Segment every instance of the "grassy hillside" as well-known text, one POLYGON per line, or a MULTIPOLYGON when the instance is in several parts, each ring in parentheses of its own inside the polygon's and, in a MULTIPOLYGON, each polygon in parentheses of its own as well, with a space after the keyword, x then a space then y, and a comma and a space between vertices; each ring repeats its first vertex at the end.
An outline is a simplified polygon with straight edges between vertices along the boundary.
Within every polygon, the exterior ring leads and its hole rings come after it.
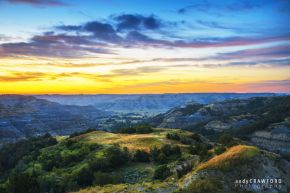
POLYGON ((103 131, 96 131, 85 134, 71 138, 73 139, 88 143, 94 143, 106 145, 119 145, 122 147, 127 147, 130 151, 143 150, 147 152, 151 149, 155 147, 159 148, 166 144, 173 145, 177 145, 181 147, 185 147, 187 146, 178 141, 166 138, 166 135, 172 133, 178 133, 183 136, 188 137, 192 134, 191 132, 183 131, 176 129, 163 129, 157 128, 159 129, 154 129, 152 133, 142 134, 131 134, 115 133, 111 133, 103 131))
POLYGON ((122 183, 113 185, 112 183, 104 186, 96 186, 83 189, 76 192, 77 193, 155 193, 222 193, 226 192, 231 193, 250 193, 257 192, 262 193, 267 189, 260 190, 253 188, 250 185, 248 190, 241 188, 237 188, 234 186, 233 179, 243 178, 262 177, 269 174, 269 171, 275 170, 275 176, 280 177, 285 180, 283 187, 279 192, 287 192, 287 177, 289 177, 289 171, 287 174, 287 167, 283 161, 281 162, 278 160, 276 155, 265 152, 253 146, 241 145, 235 145, 237 146, 230 147, 223 153, 218 155, 216 154, 207 160, 202 161, 189 171, 189 173, 178 179, 174 174, 163 180, 153 180, 144 182, 140 182, 128 184, 122 183))
POLYGON ((260 150, 256 147, 252 146, 238 145, 228 149, 227 151, 221 154, 214 157, 206 162, 200 164, 196 169, 196 171, 200 171, 206 169, 213 169, 228 170, 238 166, 238 165, 243 163, 249 160, 260 153, 260 150))
POLYGON ((112 133, 101 131, 95 131, 77 134, 66 138, 62 137, 57 139, 48 135, 19 142, 13 145, 6 146, 0 150, 0 193, 44 193, 48 192, 59 193, 71 192, 86 193, 103 193, 107 192, 116 193, 156 192, 163 193, 194 193, 202 191, 207 193, 232 192, 240 191, 226 191, 223 187, 229 186, 224 181, 238 177, 234 175, 266 175, 264 164, 280 175, 283 164, 276 168, 277 156, 270 162, 263 152, 254 146, 238 145, 236 141, 231 141, 227 138, 220 144, 213 144, 200 135, 186 131, 175 129, 150 128, 146 133, 138 133, 137 129, 134 133, 120 133, 112 133), (252 163, 250 173, 247 172, 248 163, 252 163), (210 176, 201 176, 205 171, 210 176), (208 171, 215 171, 211 175, 208 171), (219 176, 222 181, 214 177, 219 176))
POLYGON ((174 168, 176 165, 193 156, 190 151, 192 145, 196 143, 205 144, 200 146, 205 147, 206 142, 198 135, 194 135, 193 133, 174 129, 167 130, 158 128, 150 130, 150 133, 135 134, 116 133, 112 133, 101 131, 94 131, 73 136, 66 138, 59 138, 55 139, 49 135, 39 138, 35 138, 16 143, 15 145, 6 146, 0 150, 0 191, 6 193, 14 192, 21 193, 22 190, 27 189, 31 192, 66 192, 73 191, 93 185, 120 184, 126 183, 133 184, 144 182, 150 183, 155 180, 163 180, 170 176, 175 175, 174 168), (27 187, 27 183, 21 182, 20 178, 25 178, 35 182, 27 187), (173 136, 178 136, 178 140, 170 139, 173 136))

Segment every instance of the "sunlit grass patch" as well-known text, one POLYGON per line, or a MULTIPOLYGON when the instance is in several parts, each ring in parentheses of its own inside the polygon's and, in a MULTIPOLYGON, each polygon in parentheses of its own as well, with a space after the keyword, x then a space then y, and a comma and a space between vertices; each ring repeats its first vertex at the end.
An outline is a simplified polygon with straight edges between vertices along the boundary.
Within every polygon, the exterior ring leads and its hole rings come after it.
POLYGON ((158 129, 154 129, 154 133, 142 134, 125 134, 111 133, 103 131, 96 131, 88 133, 75 137, 74 139, 80 140, 91 143, 96 143, 106 145, 119 145, 122 147, 127 147, 130 151, 143 150, 149 152, 151 148, 155 147, 159 148, 165 144, 180 145, 178 146, 182 147, 187 146, 177 141, 167 139, 166 137, 166 133, 175 131, 176 130, 158 129))
POLYGON ((55 136, 55 137, 58 142, 60 142, 68 138, 68 136, 55 136))
POLYGON ((219 169, 226 170, 232 168, 232 167, 249 160, 254 157, 260 153, 260 150, 256 147, 252 146, 239 145, 232 147, 225 152, 221 154, 214 157, 208 161, 204 163, 202 163, 197 167, 196 171, 198 171, 206 169, 219 169))

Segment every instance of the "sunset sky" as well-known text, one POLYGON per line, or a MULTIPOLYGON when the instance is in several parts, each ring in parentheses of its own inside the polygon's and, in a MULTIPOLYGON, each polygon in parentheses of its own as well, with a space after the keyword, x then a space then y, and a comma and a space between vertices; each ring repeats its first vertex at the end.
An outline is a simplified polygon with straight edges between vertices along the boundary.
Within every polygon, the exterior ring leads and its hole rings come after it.
POLYGON ((54 93, 65 94, 131 93, 172 93, 205 92, 290 92, 290 0, 149 0, 0 0, 0 94, 50 94, 54 93))

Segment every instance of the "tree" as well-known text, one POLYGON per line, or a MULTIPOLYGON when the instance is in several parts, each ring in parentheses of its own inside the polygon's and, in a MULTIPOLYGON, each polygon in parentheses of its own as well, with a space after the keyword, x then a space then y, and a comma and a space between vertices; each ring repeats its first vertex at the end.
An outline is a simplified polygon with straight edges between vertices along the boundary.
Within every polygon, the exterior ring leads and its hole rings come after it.
POLYGON ((172 174, 171 173, 171 172, 169 168, 165 165, 162 165, 160 166, 155 170, 154 175, 154 179, 164 180, 165 179, 172 174))
POLYGON ((217 146, 217 148, 216 146, 214 150, 217 155, 219 155, 225 152, 226 150, 227 149, 223 146, 217 146))
POLYGON ((223 145, 229 147, 236 145, 236 144, 233 138, 230 134, 224 134, 219 137, 219 142, 223 145))
POLYGON ((83 167, 85 168, 81 169, 77 176, 77 182, 80 187, 85 187, 91 185, 92 185, 93 181, 93 176, 94 178, 92 171, 87 167, 83 167))
POLYGON ((160 153, 160 151, 155 145, 154 148, 150 150, 150 154, 154 162, 157 162, 158 161, 158 157, 160 153))
POLYGON ((138 162, 148 162, 150 161, 150 157, 149 153, 145 152, 147 151, 137 150, 135 154, 134 155, 134 160, 138 162))
POLYGON ((195 140, 197 142, 201 142, 202 141, 200 135, 196 133, 195 133, 191 135, 191 138, 195 140))
POLYGON ((94 175, 94 184, 102 186, 108 184, 112 184, 113 182, 113 178, 108 174, 101 172, 96 172, 94 175))
POLYGON ((115 146, 110 146, 106 151, 105 156, 112 167, 116 167, 125 164, 129 159, 129 154, 128 149, 124 148, 123 152, 119 147, 115 146))
POLYGON ((28 174, 26 173, 21 173, 17 174, 14 174, 9 178, 7 186, 7 192, 12 193, 39 193, 39 184, 37 180, 37 176, 28 174))

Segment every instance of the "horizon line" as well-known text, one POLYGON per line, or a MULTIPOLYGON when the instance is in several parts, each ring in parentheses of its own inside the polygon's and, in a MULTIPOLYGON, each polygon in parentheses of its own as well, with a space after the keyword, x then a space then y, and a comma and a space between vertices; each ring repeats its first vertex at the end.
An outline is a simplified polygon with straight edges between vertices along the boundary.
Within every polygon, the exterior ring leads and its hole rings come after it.
POLYGON ((10 93, 0 93, 1 97, 3 95, 20 95, 27 96, 52 95, 60 95, 64 96, 77 95, 168 95, 173 94, 171 95, 178 94, 290 94, 290 92, 182 92, 178 93, 73 93, 69 94, 63 93, 48 93, 36 94, 30 93, 32 94, 10 93))

